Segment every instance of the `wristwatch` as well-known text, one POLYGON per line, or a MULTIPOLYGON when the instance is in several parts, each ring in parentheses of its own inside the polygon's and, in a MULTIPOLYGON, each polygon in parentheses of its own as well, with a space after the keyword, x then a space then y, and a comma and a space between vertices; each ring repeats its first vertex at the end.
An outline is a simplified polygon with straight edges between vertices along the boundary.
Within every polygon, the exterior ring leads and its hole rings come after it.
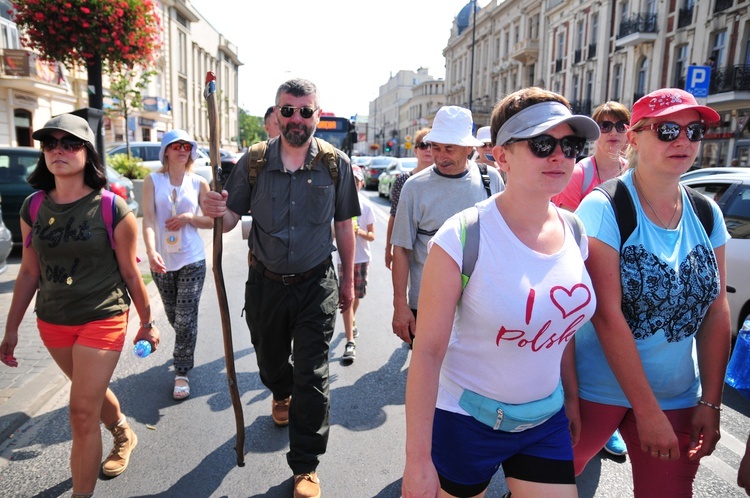
POLYGON ((156 323, 155 320, 151 320, 150 322, 145 323, 141 323, 141 327, 144 328, 154 328, 156 323))

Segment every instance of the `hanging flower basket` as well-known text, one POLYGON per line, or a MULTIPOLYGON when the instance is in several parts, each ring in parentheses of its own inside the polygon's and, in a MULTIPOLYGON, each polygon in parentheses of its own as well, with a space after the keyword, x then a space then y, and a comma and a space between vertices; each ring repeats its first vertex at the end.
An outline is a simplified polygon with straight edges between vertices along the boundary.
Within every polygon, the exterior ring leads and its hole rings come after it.
POLYGON ((117 71, 137 65, 148 65, 152 63, 161 45, 160 35, 161 31, 160 21, 153 0, 14 0, 13 18, 23 34, 21 38, 23 46, 39 52, 42 58, 58 61, 69 67, 77 63, 86 64, 98 56, 109 71, 117 71))

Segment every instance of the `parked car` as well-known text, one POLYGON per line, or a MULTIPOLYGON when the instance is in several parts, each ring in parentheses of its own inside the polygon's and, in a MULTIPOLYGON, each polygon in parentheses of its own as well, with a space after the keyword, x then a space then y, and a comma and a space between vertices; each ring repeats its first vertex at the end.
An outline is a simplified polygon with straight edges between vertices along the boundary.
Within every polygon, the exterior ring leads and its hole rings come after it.
POLYGON ((378 188, 378 180, 381 173, 389 166, 397 164, 396 158, 385 156, 376 156, 371 158, 370 163, 366 166, 362 167, 364 173, 365 185, 365 189, 378 188))
POLYGON ((372 156, 354 156, 350 158, 353 165, 357 165, 364 169, 365 168, 370 164, 372 160, 372 156))
POLYGON ((727 228, 732 237, 726 244, 727 287, 731 318, 732 334, 736 335, 741 327, 745 317, 750 313, 750 168, 743 172, 701 176, 680 180, 683 184, 688 185, 717 202, 722 211, 727 228))
MULTIPOLYGON (((219 151, 221 160, 222 174, 222 182, 226 182, 226 181, 234 166, 242 156, 242 154, 232 152, 225 149, 220 149, 219 151)), ((200 150, 210 159, 210 147, 199 147, 200 150)))
MULTIPOLYGON (((32 147, 0 147, 0 194, 5 223, 11 233, 13 244, 19 244, 23 243, 20 226, 20 211, 23 201, 35 190, 27 183, 26 178, 35 168, 40 155, 40 150, 32 147)), ((108 189, 123 198, 137 217, 139 210, 139 205, 134 196, 132 182, 120 174, 111 167, 107 165, 108 189)))
MULTIPOLYGON (((152 172, 160 169, 162 165, 159 159, 159 152, 162 145, 158 142, 130 142, 130 151, 132 157, 137 157, 141 159, 144 167, 148 168, 152 172)), ((209 157, 198 148, 198 157, 193 164, 193 171, 204 178, 210 183, 212 179, 212 169, 210 165, 209 157)), ((125 143, 119 143, 113 145, 107 149, 106 153, 108 157, 118 154, 127 154, 127 147, 125 143)))
POLYGON ((398 176, 409 172, 416 168, 418 162, 417 158, 397 158, 397 162, 387 167, 378 178, 378 193, 380 197, 390 198, 391 190, 395 181, 398 176))
POLYGON ((11 233, 4 223, 2 215, 2 199, 0 196, 0 274, 4 273, 7 269, 7 259, 13 247, 11 233))
POLYGON ((681 175, 680 181, 700 177, 720 174, 735 173, 740 173, 750 171, 750 168, 742 167, 708 167, 706 168, 700 168, 689 171, 681 175))

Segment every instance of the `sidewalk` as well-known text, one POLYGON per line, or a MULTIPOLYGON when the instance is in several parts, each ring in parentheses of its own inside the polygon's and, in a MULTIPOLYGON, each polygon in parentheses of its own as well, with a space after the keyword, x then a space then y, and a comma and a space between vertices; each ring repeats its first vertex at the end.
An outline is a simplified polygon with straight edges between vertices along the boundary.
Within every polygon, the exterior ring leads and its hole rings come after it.
MULTIPOLYGON (((34 304, 33 299, 19 330, 19 343, 14 353, 18 361, 18 367, 12 369, 0 363, 0 441, 4 441, 26 422, 35 416, 39 409, 49 400, 50 396, 63 388, 68 381, 54 362, 40 339, 33 310, 34 304)), ((12 296, 13 285, 20 267, 20 251, 14 250, 10 259, 7 271, 0 275, 0 316, 7 318, 12 296)), ((142 260, 139 265, 142 274, 150 272, 141 235, 142 218, 138 216, 138 244, 137 253, 142 260)), ((210 257, 211 230, 202 230, 201 234, 206 244, 207 258, 210 257)), ((158 291, 152 281, 147 287, 147 291, 152 301, 159 300, 158 291)))

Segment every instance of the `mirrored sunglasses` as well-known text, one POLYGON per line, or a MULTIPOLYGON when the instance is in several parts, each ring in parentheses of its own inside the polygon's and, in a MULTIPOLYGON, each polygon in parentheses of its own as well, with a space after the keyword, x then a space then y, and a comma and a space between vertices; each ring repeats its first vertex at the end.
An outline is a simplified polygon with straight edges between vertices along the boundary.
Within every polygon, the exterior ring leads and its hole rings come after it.
POLYGON ((70 153, 71 152, 77 152, 85 147, 85 142, 70 136, 69 136, 58 139, 51 137, 46 137, 41 140, 42 149, 46 152, 51 152, 55 150, 59 144, 63 151, 70 153))
POLYGON ((559 144, 565 158, 575 158, 581 154, 587 141, 585 137, 569 136, 558 139, 546 134, 543 134, 538 136, 526 139, 513 139, 505 143, 509 144, 523 141, 527 142, 530 151, 537 157, 542 158, 546 158, 552 155, 557 145, 559 144))
POLYGON ((169 146, 171 150, 176 151, 184 150, 185 151, 192 151, 192 144, 187 142, 174 142, 169 145, 169 146))
POLYGON ((622 133, 628 130, 629 124, 626 120, 620 120, 615 123, 608 121, 603 121, 598 124, 602 133, 609 133, 614 128, 618 133, 622 133))
POLYGON ((300 116, 304 119, 308 119, 313 116, 317 109, 309 107, 303 107, 297 108, 289 106, 283 106, 279 108, 281 115, 285 118, 291 118, 295 112, 299 111, 300 116))
POLYGON ((669 142, 676 140, 679 136, 680 132, 684 129, 688 140, 692 142, 699 142, 704 138, 707 127, 703 122, 691 122, 684 126, 673 122, 661 122, 641 127, 635 131, 640 131, 648 129, 656 132, 657 137, 660 141, 669 142))

